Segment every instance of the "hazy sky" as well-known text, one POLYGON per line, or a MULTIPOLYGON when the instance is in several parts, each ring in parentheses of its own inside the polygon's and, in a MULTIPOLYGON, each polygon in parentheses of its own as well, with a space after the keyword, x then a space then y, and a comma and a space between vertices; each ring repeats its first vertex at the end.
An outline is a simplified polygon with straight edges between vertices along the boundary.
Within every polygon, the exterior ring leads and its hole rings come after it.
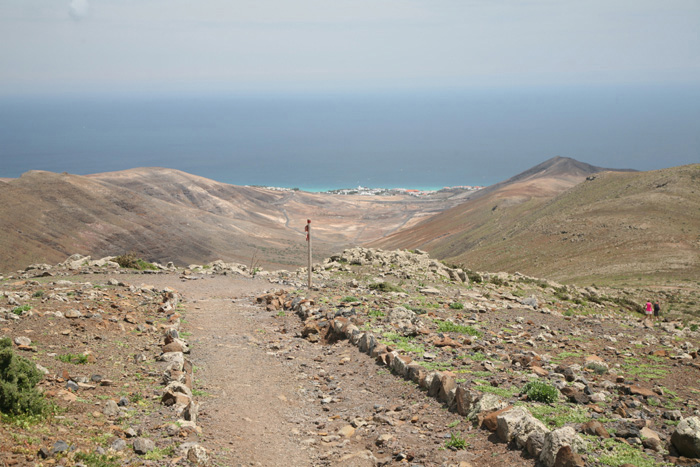
POLYGON ((677 84, 700 84, 700 0, 247 0, 1 0, 0 5, 0 94, 124 91, 194 91, 265 92, 460 88, 474 86, 677 84))

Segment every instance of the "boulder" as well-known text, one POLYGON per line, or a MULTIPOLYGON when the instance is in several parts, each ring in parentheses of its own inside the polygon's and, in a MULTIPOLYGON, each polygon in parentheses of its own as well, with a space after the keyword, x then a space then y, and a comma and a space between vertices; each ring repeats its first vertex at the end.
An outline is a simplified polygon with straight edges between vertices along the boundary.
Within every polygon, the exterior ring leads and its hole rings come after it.
POLYGON ((154 449, 155 449, 155 444, 152 440, 144 438, 136 438, 133 443, 134 452, 141 455, 146 454, 154 449))
POLYGON ((398 355, 400 356, 395 357, 392 363, 391 369, 399 376, 403 378, 407 378, 409 369, 408 370, 408 366, 412 360, 409 356, 402 355, 398 355))
POLYGON ((528 439, 535 431, 546 435, 550 430, 540 421, 531 415, 529 411, 521 407, 517 407, 504 413, 497 417, 497 433, 500 439, 506 442, 515 441, 519 448, 525 448, 528 439))
POLYGON ((585 467, 585 463, 581 456, 577 453, 569 446, 565 445, 558 450, 554 463, 554 467, 585 467))
POLYGON ((695 416, 687 418, 681 420, 677 426, 671 437, 671 442, 680 455, 691 458, 700 458, 700 417, 695 416))
POLYGON ((189 448, 187 452, 187 460, 192 463, 196 465, 206 465, 209 461, 208 455, 206 449, 200 445, 197 444, 189 448))
POLYGON ((554 467, 557 455, 560 449, 565 446, 570 446, 575 453, 584 449, 586 445, 581 437, 577 435, 573 427, 567 426, 550 432, 545 435, 544 443, 540 454, 539 459, 545 467, 554 467))
POLYGON ((179 382, 173 381, 164 388, 162 398, 161 396, 161 401, 164 405, 169 406, 174 404, 187 406, 192 401, 192 392, 187 386, 179 382))
POLYGON ((460 384, 456 387, 455 400, 455 404, 457 413, 463 416, 465 416, 469 413, 476 398, 476 393, 469 390, 465 384, 460 384))
POLYGON ((497 395, 485 392, 473 406, 471 410, 467 415, 467 418, 473 420, 477 418, 477 416, 505 408, 509 405, 497 396, 497 395))

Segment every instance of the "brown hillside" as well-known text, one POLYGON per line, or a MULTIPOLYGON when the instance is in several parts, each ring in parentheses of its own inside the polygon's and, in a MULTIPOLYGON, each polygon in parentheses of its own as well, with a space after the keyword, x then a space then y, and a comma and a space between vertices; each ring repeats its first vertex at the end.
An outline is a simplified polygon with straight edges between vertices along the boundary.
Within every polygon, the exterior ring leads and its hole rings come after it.
POLYGON ((305 263, 304 226, 307 218, 313 220, 315 258, 322 258, 344 247, 378 238, 406 225, 411 225, 424 216, 455 205, 460 201, 442 195, 427 199, 404 196, 341 196, 228 185, 175 170, 158 168, 140 168, 125 171, 84 176, 34 171, 0 185, 0 215, 4 221, 0 228, 0 251, 4 252, 0 266, 5 270, 39 262, 57 263, 74 252, 99 257, 134 251, 152 261, 175 261, 180 264, 199 263, 220 259, 248 264, 254 254, 268 267, 297 267, 305 263))
POLYGON ((700 164, 648 172, 608 172, 595 175, 553 198, 538 197, 536 183, 548 183, 544 180, 529 181, 526 187, 515 183, 438 215, 414 229, 391 236, 377 243, 388 246, 420 247, 447 261, 464 264, 473 269, 514 271, 560 280, 584 282, 638 279, 642 276, 657 282, 660 276, 679 279, 697 277, 700 264, 700 171, 700 164))
POLYGON ((471 194, 466 202, 429 219, 414 228, 405 228, 391 235, 373 242, 372 245, 390 249, 395 248, 419 248, 424 249, 441 258, 455 257, 502 233, 506 227, 518 227, 517 219, 532 211, 554 197, 584 180, 588 176, 608 169, 597 167, 568 158, 554 157, 507 180, 488 187, 471 194))

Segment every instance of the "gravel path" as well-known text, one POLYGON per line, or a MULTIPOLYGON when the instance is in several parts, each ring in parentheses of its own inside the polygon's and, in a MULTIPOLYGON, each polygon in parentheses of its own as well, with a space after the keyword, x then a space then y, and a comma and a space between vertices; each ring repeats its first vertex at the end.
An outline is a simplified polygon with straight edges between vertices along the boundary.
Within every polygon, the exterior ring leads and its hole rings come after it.
POLYGON ((155 275, 147 279, 148 283, 160 287, 171 287, 182 294, 185 308, 183 331, 192 333, 187 339, 193 349, 190 357, 195 367, 195 389, 203 391, 198 397, 200 404, 201 442, 212 454, 216 466, 375 466, 375 456, 380 465, 406 465, 437 466, 533 466, 534 460, 523 458, 522 452, 511 450, 503 443, 495 443, 491 433, 475 429, 418 388, 392 375, 346 341, 331 343, 312 343, 296 337, 302 326, 297 316, 267 312, 253 304, 254 297, 273 288, 269 282, 226 276, 208 276, 195 280, 182 280, 174 275, 155 275), (460 431, 469 442, 468 449, 460 451, 445 450, 444 444, 452 431, 460 431), (374 457, 364 458, 371 450, 374 457))

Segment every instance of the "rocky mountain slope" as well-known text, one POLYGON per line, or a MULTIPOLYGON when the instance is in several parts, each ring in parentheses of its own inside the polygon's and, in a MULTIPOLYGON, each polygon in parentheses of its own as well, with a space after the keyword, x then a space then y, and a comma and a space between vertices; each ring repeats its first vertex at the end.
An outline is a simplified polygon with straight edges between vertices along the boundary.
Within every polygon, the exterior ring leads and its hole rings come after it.
POLYGON ((550 177, 545 170, 531 170, 498 187, 491 187, 461 205, 439 214, 410 229, 406 229, 372 243, 385 248, 420 248, 443 260, 477 269, 510 271, 581 283, 644 278, 648 281, 695 279, 700 271, 700 245, 697 233, 700 229, 700 164, 648 172, 597 172, 592 175, 586 170, 571 173, 571 177, 550 177))
MULTIPOLYGON (((185 269, 170 266, 142 272, 120 268, 106 258, 97 262, 75 256, 59 265, 30 268, 20 274, 0 275, 0 307, 4 337, 10 338, 12 352, 38 364, 43 376, 38 386, 55 408, 47 418, 4 417, 0 429, 0 460, 7 465, 75 465, 98 466, 229 465, 262 462, 266 465, 368 466, 417 464, 427 466, 633 466, 694 465, 700 458, 699 319, 673 313, 671 302, 665 301, 660 322, 646 321, 636 310, 647 297, 649 290, 569 286, 520 274, 472 272, 449 267, 423 253, 354 248, 332 256, 314 267, 314 290, 303 290, 305 270, 257 273, 255 278, 238 266, 219 261, 185 269), (235 394, 257 394, 255 407, 237 406, 235 394), (275 387, 265 383, 282 372, 287 377, 275 387)), ((684 291, 688 299, 698 300, 696 291, 684 291)))
POLYGON ((228 185, 170 169, 145 168, 86 176, 30 171, 18 179, 0 183, 0 251, 0 266, 4 269, 35 263, 56 262, 75 252, 99 257, 134 252, 150 260, 186 265, 192 262, 222 259, 245 263, 296 267, 305 263, 304 225, 307 219, 313 219, 314 249, 318 260, 343 247, 375 239, 460 202, 459 193, 454 192, 423 198, 408 196, 341 196, 228 185))

